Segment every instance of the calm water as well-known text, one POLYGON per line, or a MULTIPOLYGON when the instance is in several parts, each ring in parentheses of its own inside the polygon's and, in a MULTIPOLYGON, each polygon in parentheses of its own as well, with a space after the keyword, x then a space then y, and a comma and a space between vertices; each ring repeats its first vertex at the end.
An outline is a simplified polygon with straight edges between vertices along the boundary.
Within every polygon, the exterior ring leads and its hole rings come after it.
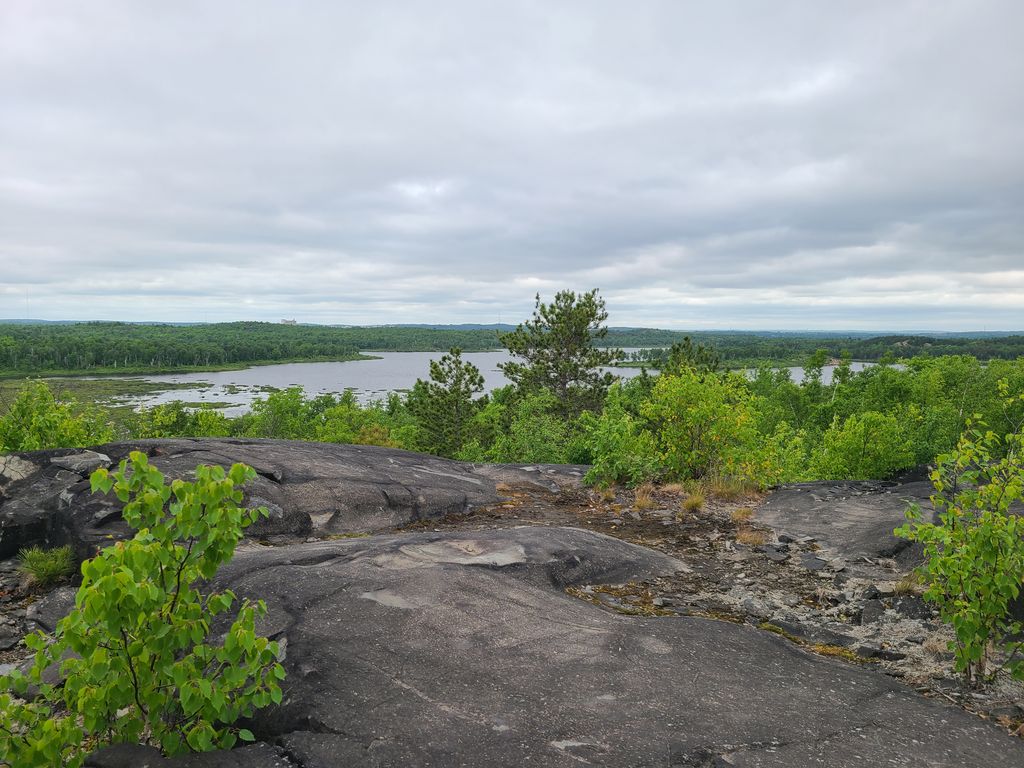
MULTIPOLYGON (((372 352, 379 359, 340 362, 298 363, 260 366, 234 371, 158 375, 139 377, 147 381, 160 383, 195 384, 195 388, 176 389, 129 399, 129 403, 136 406, 148 406, 178 400, 192 402, 229 403, 223 412, 229 415, 238 415, 246 411, 254 400, 266 396, 266 388, 302 387, 308 396, 326 393, 339 393, 350 388, 361 403, 384 399, 389 393, 410 390, 417 378, 429 378, 429 361, 441 358, 441 352, 372 352)), ((507 351, 463 352, 462 359, 476 366, 484 377, 485 392, 509 383, 497 366, 512 359, 507 351)), ((624 378, 631 378, 639 373, 638 369, 607 369, 624 378)))
MULTIPOLYGON (((440 352, 375 352, 379 359, 341 362, 299 363, 260 366, 234 371, 158 375, 139 377, 147 381, 178 384, 195 384, 194 388, 176 389, 128 399, 133 406, 150 406, 175 400, 191 402, 229 403, 223 412, 229 415, 238 415, 246 411, 254 400, 266 396, 267 388, 302 387, 308 396, 326 393, 338 393, 351 388, 361 403, 384 399, 391 392, 410 390, 417 378, 427 379, 429 375, 429 362, 442 356, 440 352)), ((511 359, 507 351, 487 352, 463 352, 463 359, 476 365, 483 375, 487 392, 509 383, 497 366, 511 359)), ((607 369, 623 378, 630 378, 639 374, 639 369, 629 368, 607 369)), ((791 377, 797 381, 802 380, 803 368, 789 368, 791 377)), ((833 367, 827 366, 822 373, 825 383, 831 381, 833 367)), ((866 366, 862 363, 853 363, 853 370, 860 370, 866 366)))

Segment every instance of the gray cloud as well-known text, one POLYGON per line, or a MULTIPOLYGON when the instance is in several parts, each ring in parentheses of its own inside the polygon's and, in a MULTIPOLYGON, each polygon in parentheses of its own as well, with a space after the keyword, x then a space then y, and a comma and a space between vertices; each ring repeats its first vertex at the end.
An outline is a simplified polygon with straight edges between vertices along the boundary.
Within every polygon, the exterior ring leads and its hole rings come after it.
POLYGON ((601 287, 614 324, 691 328, 1024 328, 1024 151, 1024 61, 1016 34, 1024 25, 1024 8, 1012 0, 946 2, 509 3, 187 2, 161 6, 128 2, 54 3, 7 0, 0 8, 0 317, 36 317, 192 320, 295 317, 303 321, 344 323, 514 321, 529 315, 534 292, 601 287))

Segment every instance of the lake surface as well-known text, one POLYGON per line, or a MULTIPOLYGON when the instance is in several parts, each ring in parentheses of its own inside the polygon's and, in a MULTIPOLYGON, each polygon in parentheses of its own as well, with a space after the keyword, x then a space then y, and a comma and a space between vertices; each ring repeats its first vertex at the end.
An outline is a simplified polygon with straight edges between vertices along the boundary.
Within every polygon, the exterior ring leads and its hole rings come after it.
MULTIPOLYGON (((302 387, 308 396, 327 393, 340 393, 350 388, 361 403, 385 399, 389 393, 410 390, 417 378, 429 379, 429 361, 441 358, 441 352, 373 352, 380 359, 339 362, 297 363, 259 366, 235 371, 172 374, 133 377, 156 383, 191 384, 195 387, 175 389, 126 399, 126 403, 136 407, 148 406, 180 400, 192 403, 228 403, 223 412, 228 415, 239 415, 247 411, 254 400, 265 397, 269 388, 302 387)), ((511 359, 510 353, 503 351, 463 352, 462 359, 478 367, 484 377, 484 390, 488 392, 509 383, 497 366, 511 359)), ((624 379, 639 375, 639 368, 613 368, 608 370, 624 379)), ((791 378, 798 382, 803 376, 803 368, 789 368, 791 378)), ((823 380, 827 383, 831 381, 833 366, 823 368, 823 380)), ((852 370, 860 370, 871 364, 853 363, 852 370)))
MULTIPOLYGON (((233 371, 156 375, 137 377, 154 383, 195 384, 195 388, 182 388, 125 399, 132 406, 149 406, 179 400, 190 402, 229 403, 222 411, 228 415, 238 415, 247 411, 254 400, 265 397, 268 389, 301 386, 308 396, 352 390, 361 404, 385 399, 389 393, 410 390, 418 378, 429 379, 429 361, 442 357, 442 352, 371 352, 377 359, 339 362, 297 363, 259 366, 233 371)), ((497 366, 512 359, 507 351, 463 352, 462 359, 475 365, 484 377, 484 391, 488 392, 509 383, 497 366)), ((639 374, 639 369, 616 369, 606 369, 625 379, 639 374)))

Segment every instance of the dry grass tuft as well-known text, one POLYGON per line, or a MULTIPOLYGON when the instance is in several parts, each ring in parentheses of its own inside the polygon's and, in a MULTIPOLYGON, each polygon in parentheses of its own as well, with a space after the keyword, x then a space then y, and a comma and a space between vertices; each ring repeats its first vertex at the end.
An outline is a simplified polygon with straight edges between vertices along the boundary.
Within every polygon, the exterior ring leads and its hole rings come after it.
POLYGON ((705 504, 705 499, 701 493, 695 492, 686 497, 679 506, 682 508, 683 512, 699 512, 705 504))
POLYGON ((922 649, 936 658, 943 658, 951 653, 951 641, 937 635, 933 635, 926 638, 922 645, 922 649))
POLYGON ((703 507, 705 503, 705 498, 703 493, 698 491, 699 492, 692 492, 682 501, 681 506, 684 512, 699 512, 703 507))
POLYGON ((686 489, 682 483, 675 482, 673 483, 669 483, 661 486, 660 490, 666 494, 680 495, 684 493, 686 489))
POLYGON ((903 576, 893 584, 893 591, 896 596, 919 596, 923 594, 925 589, 920 577, 915 571, 911 571, 903 576))
POLYGON ((649 483, 645 483, 637 487, 634 497, 633 508, 639 511, 649 510, 655 508, 656 504, 653 498, 654 487, 649 483))
POLYGON ((753 510, 749 507, 740 507, 734 510, 733 510, 730 516, 732 521, 737 524, 745 523, 752 518, 753 510))
POLYGON ((609 485, 599 488, 597 491, 597 497, 600 502, 613 502, 616 498, 616 490, 614 486, 609 485))
POLYGON ((709 483, 709 490, 712 496, 725 501, 733 501, 755 495, 757 490, 756 486, 745 478, 731 477, 715 477, 709 483))
POLYGON ((759 546, 765 544, 767 540, 767 534, 762 531, 747 527, 743 527, 738 530, 736 536, 736 542, 749 546, 759 546))

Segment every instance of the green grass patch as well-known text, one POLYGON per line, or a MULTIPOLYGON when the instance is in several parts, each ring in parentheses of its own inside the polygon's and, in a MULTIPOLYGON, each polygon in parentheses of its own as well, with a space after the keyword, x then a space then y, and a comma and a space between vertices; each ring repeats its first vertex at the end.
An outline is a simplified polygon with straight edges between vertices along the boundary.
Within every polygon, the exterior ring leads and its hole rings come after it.
POLYGON ((34 585, 46 589, 69 579, 74 572, 76 563, 73 551, 69 545, 46 550, 36 546, 20 549, 18 557, 20 571, 29 575, 34 585))

